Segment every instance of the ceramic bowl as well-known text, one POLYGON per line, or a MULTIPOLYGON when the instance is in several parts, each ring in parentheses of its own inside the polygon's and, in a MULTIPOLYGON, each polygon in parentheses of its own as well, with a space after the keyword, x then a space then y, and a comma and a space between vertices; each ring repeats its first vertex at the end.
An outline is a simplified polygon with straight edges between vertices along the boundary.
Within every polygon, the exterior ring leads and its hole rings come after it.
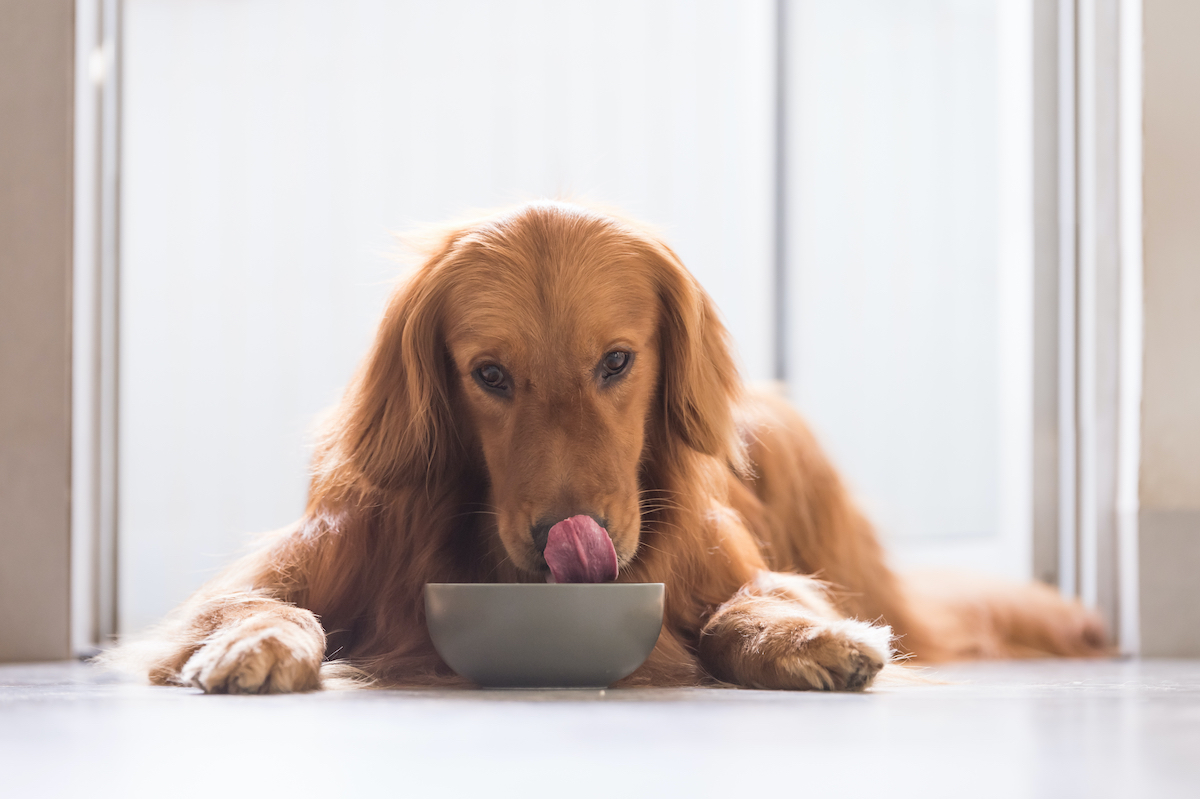
POLYGON ((432 583, 424 587, 428 628, 438 653, 455 672, 483 686, 511 688, 604 688, 632 673, 648 658, 659 636, 663 615, 663 583, 547 584, 480 584, 432 583))

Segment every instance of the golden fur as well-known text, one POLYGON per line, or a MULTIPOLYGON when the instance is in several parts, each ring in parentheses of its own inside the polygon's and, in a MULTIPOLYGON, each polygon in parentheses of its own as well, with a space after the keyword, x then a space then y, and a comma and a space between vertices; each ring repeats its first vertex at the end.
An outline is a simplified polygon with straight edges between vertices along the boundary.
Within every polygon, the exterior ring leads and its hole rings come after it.
POLYGON ((660 640, 648 662, 625 683, 664 685, 723 682, 765 688, 857 689, 866 686, 898 651, 924 660, 1040 654, 1085 655, 1104 652, 1104 633, 1097 618, 1044 587, 945 580, 904 581, 887 567, 879 542, 801 418, 777 396, 744 389, 713 303, 668 247, 635 223, 575 206, 546 201, 451 227, 438 237, 422 267, 392 294, 373 346, 320 435, 305 515, 199 591, 134 651, 152 680, 222 692, 294 691, 318 688, 333 658, 379 684, 449 683, 456 680, 434 651, 423 619, 422 588, 428 582, 543 581, 546 567, 531 531, 539 524, 586 512, 604 520, 618 554, 621 581, 666 583, 666 616, 660 640), (620 379, 600 380, 597 365, 614 349, 633 357, 620 379), (503 393, 484 388, 476 369, 501 366, 510 382, 503 393))

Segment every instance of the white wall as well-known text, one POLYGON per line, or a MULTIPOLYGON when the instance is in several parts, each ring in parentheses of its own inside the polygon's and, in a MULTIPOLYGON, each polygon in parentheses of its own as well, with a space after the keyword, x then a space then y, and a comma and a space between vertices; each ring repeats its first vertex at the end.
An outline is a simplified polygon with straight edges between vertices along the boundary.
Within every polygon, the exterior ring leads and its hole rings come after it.
POLYGON ((283 526, 301 513, 306 479, 305 431, 316 413, 334 402, 366 345, 397 267, 388 257, 392 232, 479 208, 545 195, 588 198, 618 205, 658 226, 716 298, 736 339, 749 378, 768 378, 771 361, 769 303, 773 63, 770 2, 569 2, 525 0, 491 3, 128 0, 125 11, 120 424, 120 627, 133 630, 161 616, 245 543, 247 533, 283 526))

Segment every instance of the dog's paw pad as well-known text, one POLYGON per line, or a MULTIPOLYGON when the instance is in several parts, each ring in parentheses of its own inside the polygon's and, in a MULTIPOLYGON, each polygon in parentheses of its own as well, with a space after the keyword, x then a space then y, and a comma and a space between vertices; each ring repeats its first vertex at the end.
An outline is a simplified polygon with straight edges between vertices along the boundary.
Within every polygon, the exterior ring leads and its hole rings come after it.
POLYGON ((294 624, 285 622, 275 625, 238 625, 220 632, 212 637, 192 655, 180 672, 181 681, 186 685, 198 687, 208 693, 281 693, 316 689, 319 685, 319 669, 322 653, 321 648, 310 633, 294 624))
POLYGON ((891 630, 887 627, 877 627, 853 620, 844 620, 808 630, 794 653, 782 665, 782 670, 792 679, 790 687, 826 690, 861 690, 869 686, 891 657, 891 630))

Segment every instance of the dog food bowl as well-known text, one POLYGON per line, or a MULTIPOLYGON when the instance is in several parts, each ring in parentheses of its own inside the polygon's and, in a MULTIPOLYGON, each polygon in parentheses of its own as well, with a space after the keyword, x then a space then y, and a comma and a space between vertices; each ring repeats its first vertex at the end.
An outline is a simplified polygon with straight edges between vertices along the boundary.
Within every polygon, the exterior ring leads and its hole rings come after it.
POLYGON ((663 624, 663 583, 488 584, 432 583, 425 585, 425 603, 428 628, 437 652, 455 672, 485 687, 524 688, 604 688, 632 673, 650 656, 663 624))

